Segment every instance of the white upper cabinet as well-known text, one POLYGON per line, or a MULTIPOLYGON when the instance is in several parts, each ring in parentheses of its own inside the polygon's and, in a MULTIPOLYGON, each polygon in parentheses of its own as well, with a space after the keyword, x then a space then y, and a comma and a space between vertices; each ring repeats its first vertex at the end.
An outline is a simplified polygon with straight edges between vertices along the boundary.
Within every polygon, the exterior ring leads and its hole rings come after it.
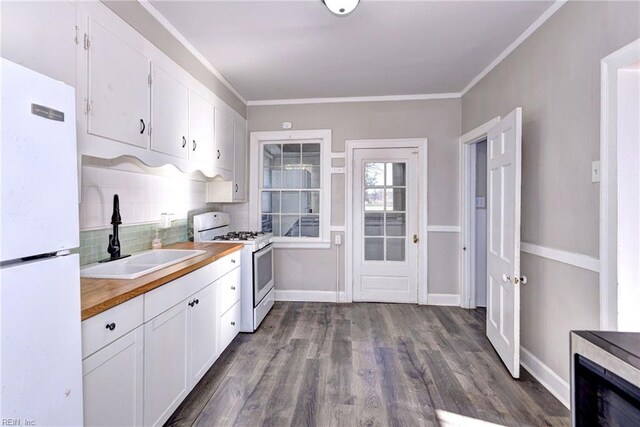
POLYGON ((16 1, 14 2, 2 2, 0 18, 1 44, 0 50, 4 58, 47 76, 75 87, 76 83, 76 55, 78 36, 76 29, 76 4, 65 1, 48 2, 16 1))
POLYGON ((215 149, 216 147, 215 165, 217 169, 223 169, 229 171, 233 171, 234 161, 234 121, 232 116, 227 112, 217 107, 215 109, 215 149))
POLYGON ((189 91, 189 145, 188 143, 189 160, 193 161, 205 174, 212 174, 213 166, 214 127, 214 110, 213 106, 200 96, 193 91, 189 91))
POLYGON ((88 38, 84 45, 88 51, 88 129, 88 133, 120 142, 140 147, 147 148, 149 144, 149 136, 147 130, 149 123, 149 59, 93 19, 89 19, 88 38))
POLYGON ((187 159, 190 146, 188 142, 189 120, 189 90, 180 81, 169 74, 153 62, 152 67, 152 122, 151 149, 177 158, 187 159))
POLYGON ((246 121, 239 122, 237 120, 234 124, 234 175, 234 188, 233 201, 245 201, 246 197, 246 175, 247 153, 247 142, 246 121))

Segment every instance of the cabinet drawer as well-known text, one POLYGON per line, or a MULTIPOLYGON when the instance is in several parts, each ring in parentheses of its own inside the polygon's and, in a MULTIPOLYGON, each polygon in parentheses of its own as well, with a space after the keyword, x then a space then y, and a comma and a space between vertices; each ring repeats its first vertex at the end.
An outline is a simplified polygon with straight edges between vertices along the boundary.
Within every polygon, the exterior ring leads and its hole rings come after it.
POLYGON ((217 264, 219 269, 219 277, 223 276, 241 264, 241 254, 242 256, 241 249, 237 251, 232 253, 216 261, 215 264, 217 264))
POLYGON ((241 302, 237 302, 220 318, 220 329, 221 327, 220 336, 220 354, 227 347, 240 331, 241 317, 241 302))
POLYGON ((241 268, 236 268, 221 278, 219 282, 220 294, 220 309, 219 313, 224 314, 241 298, 241 268))
POLYGON ((174 306, 213 282, 220 276, 219 271, 219 263, 216 261, 168 283, 145 294, 144 297, 144 321, 147 322, 174 306))
POLYGON ((135 298, 88 319, 82 322, 82 354, 83 358, 88 356, 131 331, 143 323, 143 297, 139 296, 135 298))

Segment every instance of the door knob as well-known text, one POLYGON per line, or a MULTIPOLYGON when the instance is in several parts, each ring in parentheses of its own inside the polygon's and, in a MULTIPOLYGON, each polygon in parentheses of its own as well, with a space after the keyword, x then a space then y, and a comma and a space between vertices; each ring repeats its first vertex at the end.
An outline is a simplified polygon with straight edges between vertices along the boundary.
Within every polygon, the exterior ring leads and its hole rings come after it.
POLYGON ((520 277, 520 283, 525 284, 528 282, 527 276, 524 276, 524 275, 520 277))
POLYGON ((502 278, 503 282, 506 282, 511 281, 511 277, 505 274, 502 274, 502 278))
POLYGON ((413 237, 413 243, 418 243, 419 239, 417 234, 414 234, 413 237))

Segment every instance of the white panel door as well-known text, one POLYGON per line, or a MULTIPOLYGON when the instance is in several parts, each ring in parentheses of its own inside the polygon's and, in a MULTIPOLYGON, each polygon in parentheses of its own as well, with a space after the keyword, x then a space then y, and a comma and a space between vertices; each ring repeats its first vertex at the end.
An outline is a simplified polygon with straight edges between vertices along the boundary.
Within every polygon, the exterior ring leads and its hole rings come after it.
POLYGON ((144 336, 143 327, 140 326, 83 360, 84 390, 84 422, 86 426, 143 426, 143 378, 144 336))
POLYGON ((234 138, 235 142, 234 147, 234 188, 233 201, 244 201, 246 198, 246 180, 247 148, 248 140, 247 142, 246 122, 234 122, 234 138))
POLYGON ((417 233, 418 227, 417 149, 402 149, 363 149, 355 150, 354 161, 354 197, 353 204, 354 219, 353 224, 354 278, 353 301, 417 303, 417 277, 418 255, 417 233))
POLYGON ((198 168, 205 171, 213 169, 214 161, 213 157, 214 135, 214 111, 213 106, 204 99, 192 91, 189 91, 189 135, 188 154, 189 160, 195 162, 198 168))
POLYGON ((187 87, 153 62, 152 67, 152 124, 151 149, 174 157, 184 159, 188 159, 188 151, 192 146, 187 142, 189 127, 189 95, 187 87))
POLYGON ((1 415, 3 419, 33 420, 36 426, 82 426, 83 413, 79 257, 78 254, 22 263, 0 268, 0 331, 2 354, 0 364, 1 392, 0 399, 1 415))
POLYGON ((230 113, 215 107, 215 146, 216 150, 215 161, 216 168, 224 169, 229 171, 233 170, 234 164, 234 120, 230 113))
POLYGON ((144 382, 145 386, 144 405, 144 422, 146 426, 162 425, 170 416, 189 392, 188 369, 188 326, 187 311, 190 307, 183 301, 145 324, 144 382))
POLYGON ((211 284, 206 287, 188 299, 189 327, 189 362, 190 382, 192 388, 204 375, 217 358, 217 330, 216 323, 217 315, 216 310, 215 285, 211 284))
POLYGON ((519 378, 520 358, 520 235, 521 179, 521 144, 522 108, 517 108, 490 130, 487 135, 488 181, 488 229, 487 284, 488 288, 486 325, 488 338, 514 378, 519 378))
POLYGON ((149 146, 148 126, 149 122, 149 59, 95 21, 89 18, 89 29, 90 45, 88 55, 88 90, 90 109, 88 116, 88 133, 144 148, 149 146))

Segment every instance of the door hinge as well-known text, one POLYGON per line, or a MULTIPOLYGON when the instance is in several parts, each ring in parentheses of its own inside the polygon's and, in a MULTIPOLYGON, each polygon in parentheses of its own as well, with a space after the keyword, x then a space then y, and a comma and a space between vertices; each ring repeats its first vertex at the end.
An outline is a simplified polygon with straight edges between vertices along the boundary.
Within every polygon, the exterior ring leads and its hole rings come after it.
POLYGON ((84 35, 84 48, 85 50, 89 50, 90 46, 91 46, 91 42, 88 34, 86 32, 84 35))
POLYGON ((79 43, 79 28, 76 24, 75 29, 75 37, 74 41, 77 46, 79 43))
POLYGON ((87 98, 85 109, 86 113, 89 113, 91 110, 92 106, 92 102, 88 99, 87 98))
POLYGON ((152 84, 152 76, 150 72, 148 75, 148 84, 150 88, 152 84))

